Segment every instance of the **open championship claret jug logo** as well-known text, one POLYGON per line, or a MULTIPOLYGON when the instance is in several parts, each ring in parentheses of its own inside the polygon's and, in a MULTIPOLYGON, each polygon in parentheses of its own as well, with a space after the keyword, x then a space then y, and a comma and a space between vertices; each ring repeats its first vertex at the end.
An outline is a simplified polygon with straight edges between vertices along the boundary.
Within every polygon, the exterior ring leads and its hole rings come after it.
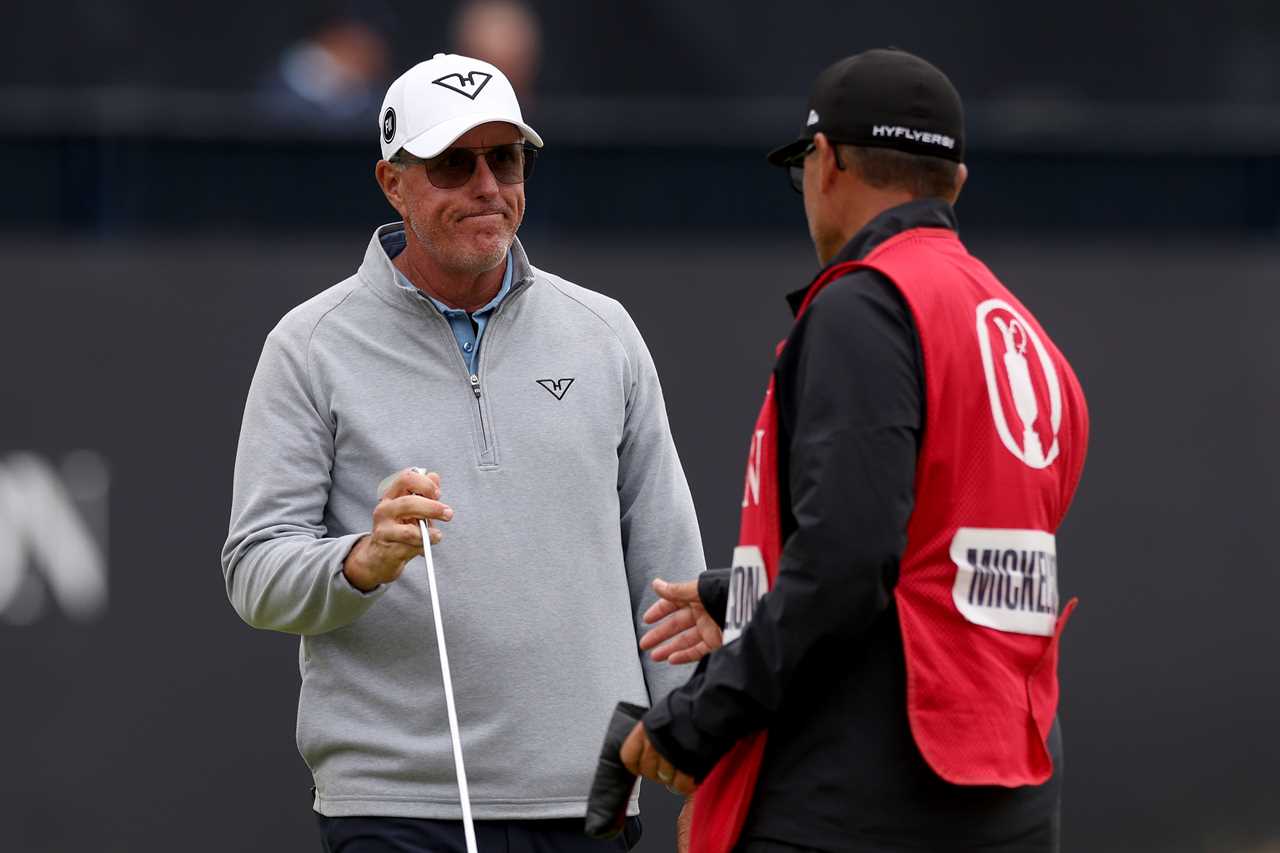
POLYGON ((1058 433, 1062 418, 1062 395, 1058 377, 1051 357, 1035 328, 1004 300, 990 299, 977 307, 977 330, 994 424, 1002 443, 1013 455, 1031 468, 1042 469, 1052 464, 1059 454, 1058 433))

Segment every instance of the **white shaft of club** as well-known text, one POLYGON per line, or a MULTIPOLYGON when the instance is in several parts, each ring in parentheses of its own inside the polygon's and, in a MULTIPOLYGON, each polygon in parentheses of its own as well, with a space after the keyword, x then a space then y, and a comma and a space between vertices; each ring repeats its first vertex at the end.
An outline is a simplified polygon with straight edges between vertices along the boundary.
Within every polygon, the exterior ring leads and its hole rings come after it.
POLYGON ((469 793, 464 764, 450 671, 445 641, 436 580, 431 552, 429 530, 425 521, 419 520, 423 543, 423 552, 427 569, 434 622, 438 648, 459 791, 462 809, 466 846, 468 853, 477 853, 477 848, 469 798, 469 793))

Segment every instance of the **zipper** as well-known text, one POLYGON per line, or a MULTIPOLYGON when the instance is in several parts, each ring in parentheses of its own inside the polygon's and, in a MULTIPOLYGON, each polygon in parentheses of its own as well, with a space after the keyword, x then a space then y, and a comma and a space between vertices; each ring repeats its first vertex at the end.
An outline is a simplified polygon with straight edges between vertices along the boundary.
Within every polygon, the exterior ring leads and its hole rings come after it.
POLYGON ((486 355, 492 349, 495 329, 498 319, 506 308, 521 291, 514 286, 512 290, 495 309, 486 326, 487 344, 483 346, 478 354, 475 372, 469 374, 469 383, 475 398, 480 425, 482 442, 481 465, 485 467, 497 467, 496 451, 486 418, 482 396, 480 375, 483 371, 483 366, 486 355))
POLYGON ((470 385, 475 397, 481 430, 482 446, 483 453, 487 455, 490 448, 490 443, 488 438, 482 400, 481 388, 478 373, 470 375, 469 379, 470 385))
MULTIPOLYGON (((480 375, 486 352, 492 347, 486 347, 479 353, 475 372, 471 372, 467 360, 458 349, 449 321, 428 303, 429 313, 438 318, 448 334, 452 349, 461 363, 468 378, 468 382, 475 399, 481 434, 481 445, 479 449, 479 462, 482 467, 496 467, 495 451, 485 413, 481 387, 480 375)), ((515 287, 495 310, 486 328, 491 343, 493 339, 493 328, 498 318, 506 307, 519 292, 515 287)), ((427 301, 425 294, 419 294, 421 299, 427 301)))

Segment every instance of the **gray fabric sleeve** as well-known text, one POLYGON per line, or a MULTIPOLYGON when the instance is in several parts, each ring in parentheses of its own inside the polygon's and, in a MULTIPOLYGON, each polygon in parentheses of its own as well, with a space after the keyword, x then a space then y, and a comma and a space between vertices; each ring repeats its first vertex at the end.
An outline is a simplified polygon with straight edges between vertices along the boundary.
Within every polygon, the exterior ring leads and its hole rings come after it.
MULTIPOLYGON (((695 580, 706 566, 693 500, 672 437, 657 372, 649 352, 634 325, 629 322, 621 332, 631 360, 633 380, 628 398, 623 438, 619 448, 618 488, 622 542, 638 637, 650 627, 642 622, 642 613, 657 599, 650 582, 659 577, 672 581, 695 580)), ((680 665, 652 661, 648 654, 639 652, 651 703, 656 703, 669 692, 685 682, 692 671, 692 664, 680 665)))
POLYGON ((247 399, 236 459, 229 534, 221 556, 228 597, 240 616, 253 627, 299 634, 319 634, 347 625, 366 611, 383 591, 381 587, 367 594, 353 587, 342 573, 344 560, 363 533, 328 538, 324 522, 334 451, 333 428, 314 397, 307 367, 307 336, 287 334, 283 322, 267 339, 247 399))

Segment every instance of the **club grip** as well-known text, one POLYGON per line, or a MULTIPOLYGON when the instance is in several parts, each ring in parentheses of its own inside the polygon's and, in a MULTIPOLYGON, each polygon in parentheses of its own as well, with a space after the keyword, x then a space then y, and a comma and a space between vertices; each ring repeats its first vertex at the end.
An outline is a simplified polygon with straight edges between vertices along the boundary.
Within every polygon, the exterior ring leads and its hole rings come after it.
POLYGON ((618 702, 607 729, 589 795, 584 831, 588 836, 599 839, 613 839, 624 829, 628 802, 637 778, 621 763, 620 750, 627 737, 648 709, 628 702, 618 702))

